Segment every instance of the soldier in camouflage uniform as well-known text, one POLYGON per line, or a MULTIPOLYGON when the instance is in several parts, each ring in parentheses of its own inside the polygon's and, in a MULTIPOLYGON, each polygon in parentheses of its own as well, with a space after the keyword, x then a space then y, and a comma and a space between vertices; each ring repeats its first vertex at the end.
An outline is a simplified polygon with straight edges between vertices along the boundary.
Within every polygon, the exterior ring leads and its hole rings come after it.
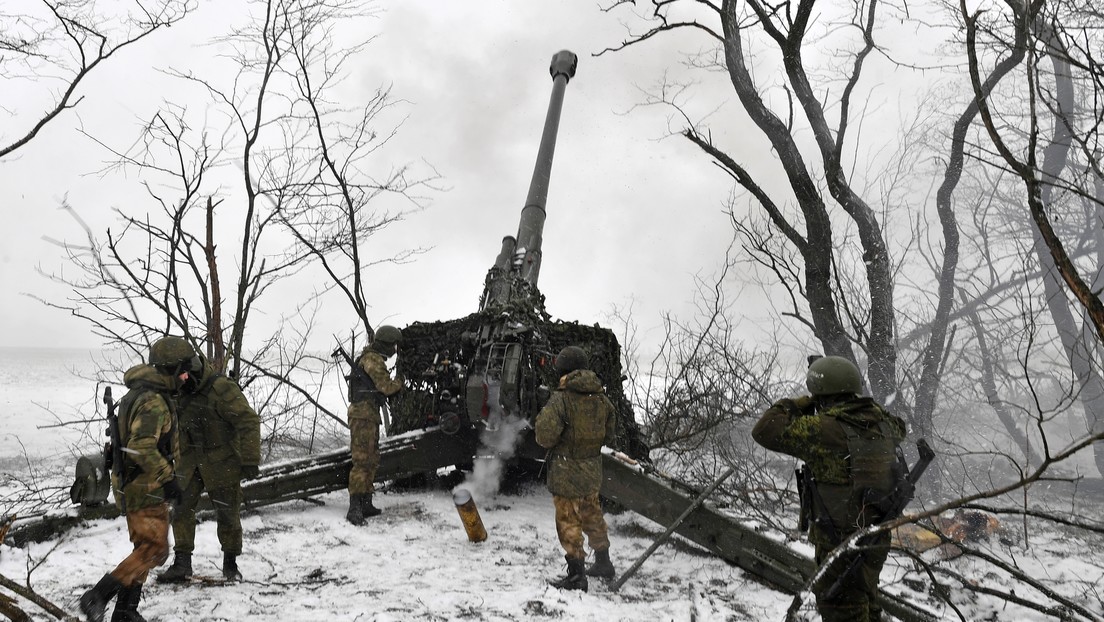
MULTIPOLYGON (((906 436, 905 423, 868 397, 860 397, 862 379, 858 368, 846 358, 830 356, 817 358, 809 366, 806 383, 811 395, 779 400, 763 414, 752 431, 753 438, 765 448, 790 455, 804 461, 812 479, 805 489, 806 502, 811 513, 809 540, 814 545, 817 564, 822 564, 830 552, 858 529, 880 522, 884 518, 875 501, 892 491, 894 483, 892 469, 896 459, 896 448, 906 436)), ((861 564, 852 573, 845 572, 858 553, 845 554, 829 568, 813 588, 818 610, 824 622, 874 622, 881 619, 881 610, 877 603, 879 575, 888 555, 890 534, 886 532, 879 535, 872 548, 863 551, 861 564), (827 593, 839 582, 836 592, 829 599, 827 593)))
POLYGON ((215 509, 218 537, 223 553, 223 577, 234 581, 242 579, 236 560, 241 553, 243 536, 240 515, 243 498, 241 480, 258 477, 260 457, 260 420, 236 382, 217 372, 207 359, 193 350, 191 345, 181 339, 178 347, 192 352, 189 362, 189 379, 185 382, 177 399, 182 458, 177 464, 177 472, 184 490, 184 497, 173 518, 174 558, 172 566, 157 577, 162 582, 182 582, 193 575, 191 560, 195 544, 196 508, 205 489, 215 509))
POLYGON ((371 344, 364 349, 356 361, 349 379, 349 405, 347 413, 350 428, 352 464, 349 476, 349 491, 350 501, 346 520, 355 525, 362 525, 366 518, 378 515, 382 512, 373 505, 374 477, 380 462, 379 441, 382 408, 386 405, 386 398, 396 394, 403 389, 404 381, 401 375, 392 380, 385 361, 395 354, 403 336, 398 328, 384 325, 376 330, 371 344))
POLYGON ((599 498, 602 476, 601 447, 613 442, 616 434, 616 412, 596 374, 587 368, 588 360, 586 353, 578 346, 567 346, 555 358, 555 367, 560 376, 559 386, 535 420, 536 443, 547 449, 547 485, 553 496, 557 534, 565 553, 568 569, 566 577, 552 583, 556 588, 587 591, 587 575, 611 579, 616 573, 609 557, 610 540, 599 498), (597 561, 589 568, 584 568, 585 553, 583 537, 585 533, 597 561))
POLYGON ((117 405, 118 434, 122 447, 122 464, 112 464, 112 486, 116 502, 126 519, 133 550, 118 566, 82 595, 79 602, 81 610, 90 622, 102 622, 107 604, 117 598, 111 622, 144 622, 137 609, 148 573, 167 559, 169 549, 168 534, 171 503, 179 503, 183 491, 174 476, 174 462, 179 460, 179 447, 172 395, 187 378, 187 357, 169 337, 152 344, 148 365, 135 365, 124 374, 124 383, 129 390, 117 405))

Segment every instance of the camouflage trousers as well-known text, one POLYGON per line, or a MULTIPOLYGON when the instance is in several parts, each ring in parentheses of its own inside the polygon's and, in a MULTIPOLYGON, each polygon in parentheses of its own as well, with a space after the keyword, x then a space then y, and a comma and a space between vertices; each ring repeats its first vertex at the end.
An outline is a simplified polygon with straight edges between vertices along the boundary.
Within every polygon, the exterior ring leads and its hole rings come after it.
POLYGON ((168 504, 163 503, 127 513, 126 517, 130 541, 133 545, 133 550, 110 574, 125 587, 144 584, 151 569, 161 565, 169 558, 169 544, 168 537, 170 512, 168 504))
MULTIPOLYGON (((238 555, 242 553, 243 532, 241 524, 240 513, 243 497, 240 484, 207 490, 208 496, 214 507, 217 526, 217 535, 223 552, 238 555)), ((173 550, 177 553, 192 553, 195 547, 196 509, 202 494, 206 487, 198 468, 187 474, 182 474, 184 491, 182 501, 176 510, 172 523, 174 542, 173 550)))
MULTIPOLYGON (((881 618, 881 609, 877 602, 879 579, 882 568, 888 556, 890 535, 886 533, 881 535, 873 547, 866 549, 860 566, 843 580, 841 587, 830 601, 823 596, 833 586, 854 560, 855 553, 843 555, 827 570, 812 590, 816 598, 817 608, 823 622, 879 622, 881 618)), ((816 545, 815 550, 816 563, 820 565, 834 547, 826 545, 816 545)))
POLYGON ((596 551, 608 550, 610 546, 607 526, 599 500, 599 495, 596 493, 585 497, 575 498, 553 496, 557 532, 560 543, 565 551, 566 557, 579 560, 586 559, 583 536, 585 532, 590 547, 596 551))
POLYGON ((379 442, 379 424, 371 419, 350 416, 349 420, 351 440, 350 445, 352 457, 352 465, 349 475, 349 494, 371 494, 374 490, 374 481, 377 469, 380 463, 379 442))

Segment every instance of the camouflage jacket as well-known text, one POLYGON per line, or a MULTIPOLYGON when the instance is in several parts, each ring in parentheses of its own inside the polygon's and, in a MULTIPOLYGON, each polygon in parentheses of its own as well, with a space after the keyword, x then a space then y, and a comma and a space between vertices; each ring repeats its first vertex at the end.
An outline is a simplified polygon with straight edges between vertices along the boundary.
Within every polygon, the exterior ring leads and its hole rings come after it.
POLYGON ((177 472, 188 475, 198 468, 206 488, 210 490, 237 485, 241 479, 240 469, 244 465, 258 465, 260 461, 260 418, 248 402, 237 383, 221 374, 216 373, 210 362, 204 360, 204 369, 196 376, 193 390, 188 390, 190 382, 177 397, 181 450, 181 459, 177 466, 177 472))
MULTIPOLYGON (((847 425, 860 434, 881 438, 884 430, 889 430, 890 447, 894 447, 904 440, 907 427, 902 419, 891 414, 869 397, 853 397, 819 404, 812 398, 804 396, 794 399, 782 399, 765 411, 752 430, 753 439, 767 449, 787 454, 804 461, 816 483, 820 504, 832 519, 838 537, 843 537, 872 521, 864 520, 862 503, 852 485, 851 472, 852 458, 849 454, 847 425)), ((809 536, 814 543, 827 541, 826 534, 814 524, 809 536)), ((889 464, 893 456, 886 456, 885 463, 889 464)), ((814 516, 819 502, 814 501, 814 516)))
POLYGON ((175 379, 159 373, 151 366, 143 364, 130 368, 124 375, 124 384, 130 391, 119 401, 118 423, 120 439, 124 447, 122 465, 112 471, 113 492, 118 506, 130 512, 164 503, 165 497, 161 486, 174 477, 174 462, 179 459, 179 442, 170 394, 176 389, 175 379))
MULTIPOLYGON (((369 346, 364 348, 356 362, 370 378, 377 391, 387 398, 401 391, 404 386, 402 378, 392 379, 388 370, 385 357, 369 346)), ((380 405, 374 400, 369 399, 350 403, 348 411, 348 418, 364 418, 372 420, 377 425, 381 424, 380 405)))
POLYGON ((583 497, 600 492, 602 479, 601 447, 614 441, 616 430, 616 412, 596 374, 589 370, 577 370, 561 377, 559 386, 535 420, 536 443, 549 450, 547 460, 547 484, 552 495, 575 498, 583 497))

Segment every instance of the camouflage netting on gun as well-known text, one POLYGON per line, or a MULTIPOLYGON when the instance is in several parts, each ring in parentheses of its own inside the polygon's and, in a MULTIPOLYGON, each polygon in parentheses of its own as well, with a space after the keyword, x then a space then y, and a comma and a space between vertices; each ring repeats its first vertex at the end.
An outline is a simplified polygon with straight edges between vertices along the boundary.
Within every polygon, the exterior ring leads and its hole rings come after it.
MULTIPOLYGON (((590 365, 607 389, 607 394, 618 410, 618 435, 615 448, 637 459, 648 460, 648 450, 630 404, 623 391, 619 343, 612 331, 595 325, 589 326, 573 322, 551 321, 541 306, 517 302, 450 321, 412 324, 402 328, 403 337, 396 369, 406 378, 408 389, 391 403, 392 431, 398 433, 427 427, 426 414, 432 410, 438 388, 426 372, 446 360, 465 368, 474 354, 481 330, 498 322, 511 339, 522 344, 535 372, 540 375, 534 383, 553 389, 559 384, 553 365, 554 354, 567 345, 580 345, 589 355, 590 365)), ((534 400, 528 404, 526 415, 532 421, 542 405, 534 400)))

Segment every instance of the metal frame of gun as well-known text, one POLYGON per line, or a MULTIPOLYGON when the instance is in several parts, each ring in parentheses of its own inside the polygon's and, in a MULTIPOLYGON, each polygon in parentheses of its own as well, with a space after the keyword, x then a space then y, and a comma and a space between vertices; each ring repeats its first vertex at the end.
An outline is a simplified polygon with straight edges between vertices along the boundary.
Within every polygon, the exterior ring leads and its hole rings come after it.
MULTIPOLYGON (((900 516, 912 498, 912 493, 916 484, 936 455, 925 439, 921 438, 916 443, 919 455, 917 461, 909 471, 906 480, 909 485, 907 491, 900 488, 894 491, 886 508, 886 513, 883 519, 879 524, 892 520, 900 516)), ((861 566, 867 553, 861 548, 871 545, 878 534, 876 532, 856 539, 855 546, 860 549, 852 559, 847 567, 836 579, 832 585, 824 594, 822 598, 830 601, 842 589, 843 585, 861 566)))

